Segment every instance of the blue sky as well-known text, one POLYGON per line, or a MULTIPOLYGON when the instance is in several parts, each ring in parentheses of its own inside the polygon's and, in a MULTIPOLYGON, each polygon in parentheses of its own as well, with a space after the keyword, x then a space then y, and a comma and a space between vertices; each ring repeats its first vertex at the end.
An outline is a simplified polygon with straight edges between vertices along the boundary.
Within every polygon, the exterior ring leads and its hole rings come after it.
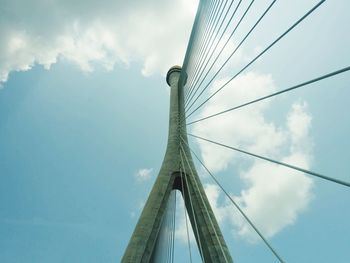
MULTIPOLYGON (((33 0, 28 7, 28 2, 0 0, 0 30, 3 40, 0 46, 0 168, 0 262, 13 263, 34 262, 119 262, 162 162, 167 139, 169 94, 164 74, 172 64, 181 64, 193 20, 196 3, 181 1, 145 1, 137 6, 135 2, 107 1, 103 4, 93 1, 50 1, 33 0)), ((257 224, 287 262, 349 262, 350 226, 349 191, 346 187, 286 171, 191 139, 193 147, 257 224), (271 186, 278 188, 277 196, 271 195, 271 186)), ((276 98, 253 109, 245 109, 190 128, 192 132, 293 163, 350 182, 349 103, 349 72, 276 98)), ((349 3, 344 0, 326 2, 321 8, 260 60, 225 92, 200 112, 197 116, 243 102, 250 98, 288 87, 349 65, 349 3)), ((227 202, 201 167, 196 165, 236 262, 275 262, 267 248, 251 233, 235 210, 227 202)), ((271 12, 214 84, 213 89, 241 67, 318 1, 279 1, 271 12)), ((188 262, 183 237, 183 216, 179 206, 176 262, 188 262)), ((243 35, 269 1, 258 1, 233 41, 233 46, 243 35)))

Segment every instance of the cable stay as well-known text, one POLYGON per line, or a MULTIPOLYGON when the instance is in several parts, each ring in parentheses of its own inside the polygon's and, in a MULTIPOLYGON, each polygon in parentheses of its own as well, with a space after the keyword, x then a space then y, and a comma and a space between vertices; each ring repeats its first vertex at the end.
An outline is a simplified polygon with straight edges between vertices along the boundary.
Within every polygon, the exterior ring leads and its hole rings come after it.
MULTIPOLYGON (((188 182, 186 174, 185 166, 184 164, 182 152, 180 150, 180 154, 181 162, 184 173, 185 180, 187 192, 189 197, 190 204, 192 212, 192 215, 194 220, 195 230, 198 237, 198 241, 200 252, 201 257, 203 262, 204 262, 202 246, 200 238, 198 229, 197 218, 193 208, 192 198, 191 196, 190 189, 188 186, 188 182)), ((183 192, 183 195, 185 195, 185 192, 183 192)), ((186 205, 185 208, 186 210, 186 205)))
POLYGON ((255 103, 284 93, 303 87, 311 84, 334 76, 339 74, 344 73, 350 70, 350 66, 349 66, 336 71, 335 71, 302 83, 293 86, 285 89, 257 99, 248 102, 222 111, 199 119, 188 123, 187 125, 191 125, 195 123, 215 117, 232 111, 238 109, 242 108, 244 107, 255 103))
POLYGON ((184 69, 188 72, 191 72, 191 67, 197 63, 198 52, 196 52, 194 58, 192 55, 192 51, 197 49, 202 46, 205 40, 205 37, 208 31, 208 26, 210 25, 210 21, 211 15, 213 11, 214 2, 212 1, 207 5, 201 4, 204 2, 199 2, 198 12, 196 16, 194 24, 192 30, 185 57, 183 64, 184 69))
MULTIPOLYGON (((226 25, 226 26, 218 40, 215 46, 212 50, 208 60, 207 61, 205 66, 201 71, 199 75, 199 79, 201 77, 203 72, 211 58, 217 47, 223 37, 237 10, 242 0, 240 0, 237 6, 226 25)), ((232 0, 224 16, 218 29, 214 38, 214 40, 216 39, 218 34, 222 27, 224 22, 226 19, 228 14, 231 9, 234 2, 234 0, 232 0)), ((196 73, 193 78, 189 81, 190 93, 185 96, 185 102, 187 102, 187 100, 191 95, 197 82, 198 81, 195 82, 197 75, 196 73), (195 84, 192 83, 196 82, 195 83, 195 84)), ((212 45, 211 45, 209 51, 212 47, 212 45)), ((208 51, 207 55, 209 53, 208 51)), ((212 44, 214 43, 213 41, 212 44)))
MULTIPOLYGON (((215 51, 216 46, 213 50, 212 47, 214 43, 215 39, 217 39, 218 34, 222 27, 224 22, 225 21, 228 14, 232 6, 234 1, 230 1, 229 7, 227 9, 225 15, 224 15, 222 20, 212 42, 210 46, 209 51, 212 50, 212 52, 215 51)), ((193 82, 195 79, 197 74, 191 74, 194 76, 191 81, 187 82, 191 84, 187 85, 190 87, 191 94, 192 92, 192 86, 193 82)), ((208 51, 204 60, 204 62, 206 58, 209 52, 208 51)), ((185 99, 186 100, 188 96, 187 95, 189 94, 186 94, 185 99)), ((225 7, 227 3, 226 1, 225 5, 225 7)), ((224 7, 222 11, 224 11, 224 7)))
MULTIPOLYGON (((209 7, 207 11, 209 15, 204 14, 205 17, 208 17, 205 21, 203 26, 200 28, 205 27, 197 34, 201 36, 201 42, 198 43, 198 45, 197 49, 199 49, 199 52, 196 51, 193 59, 193 63, 192 64, 194 68, 196 68, 198 64, 202 54, 203 48, 206 48, 207 46, 206 44, 208 39, 208 35, 211 34, 212 30, 213 22, 214 15, 218 6, 219 1, 213 2, 215 1, 211 2, 209 7), (204 31, 203 33, 201 32, 204 31)), ((201 25, 200 21, 198 25, 201 25)))
POLYGON ((173 262, 174 254, 174 244, 173 240, 174 236, 175 217, 174 215, 176 207, 176 202, 174 202, 176 196, 176 192, 171 192, 169 198, 168 202, 167 202, 164 215, 161 220, 161 225, 159 231, 157 240, 155 246, 154 253, 152 257, 152 262, 173 262))
MULTIPOLYGON (((241 17, 234 29, 228 38, 226 42, 222 48, 219 54, 217 55, 215 60, 213 64, 215 64, 217 60, 220 56, 223 51, 238 28, 248 12, 253 4, 255 0, 251 0, 250 4, 249 4, 244 13, 241 17)), ((199 89, 200 87, 200 85, 199 85, 196 90, 196 91, 193 95, 188 101, 188 104, 184 106, 189 108, 186 109, 186 112, 191 108, 196 101, 196 100, 192 102, 193 103, 189 106, 189 104, 199 89)), ((227 60, 228 62, 232 56, 231 54, 230 56, 227 60)), ((225 65, 225 64, 221 66, 224 67, 225 65)), ((227 63, 226 61, 225 63, 227 63)))
MULTIPOLYGON (((209 59, 209 61, 211 57, 213 52, 215 51, 218 45, 221 40, 221 39, 226 31, 230 23, 233 18, 233 14, 226 25, 226 26, 220 37, 218 42, 213 49, 209 59)), ((234 2, 234 0, 232 0, 228 8, 220 25, 216 35, 214 39, 216 39, 217 35, 219 32, 224 22, 225 21, 228 14, 231 9, 232 5, 234 2)), ((185 97, 185 101, 186 103, 189 96, 190 96, 193 91, 193 86, 192 88, 193 81, 193 77, 190 82, 189 80, 188 83, 189 83, 188 85, 190 88, 190 92, 187 93, 185 97)), ((242 0, 240 0, 239 5, 242 0)))
MULTIPOLYGON (((222 32, 218 42, 216 44, 203 70, 203 72, 217 48, 219 44, 223 38, 232 21, 235 16, 236 13, 242 2, 242 0, 240 0, 235 8, 235 9, 231 15, 230 18, 226 24, 225 28, 224 28, 223 32, 222 32)), ((231 35, 227 40, 226 42, 221 49, 221 51, 219 55, 217 55, 217 58, 221 54, 223 49, 225 48, 229 41, 232 36, 231 35)), ((186 107, 188 102, 190 98, 190 97, 189 96, 185 98, 186 107)), ((193 91, 196 85, 196 82, 192 90, 193 91)), ((232 33, 230 34, 232 35, 232 33)))
MULTIPOLYGON (((195 183, 196 188, 199 193, 201 201, 203 204, 207 215, 212 226, 213 227, 215 236, 220 246, 220 249, 223 255, 226 262, 227 263, 228 263, 223 247, 221 245, 220 239, 213 223, 212 218, 209 212, 206 204, 200 190, 196 180, 193 180, 195 183)), ((180 143, 180 147, 183 154, 185 158, 187 164, 190 169, 190 174, 191 172, 192 177, 194 177, 194 174, 192 170, 185 152, 183 147, 182 143, 180 143)), ((182 137, 180 138, 184 141, 182 137)))
POLYGON ((174 191, 174 204, 172 212, 172 228, 171 243, 172 249, 171 258, 171 262, 174 263, 174 259, 175 245, 175 238, 176 220, 176 197, 177 199, 176 191, 174 191))
MULTIPOLYGON (((192 57, 192 53, 195 48, 195 47, 200 46, 202 42, 203 44, 204 39, 203 35, 204 36, 206 32, 202 33, 203 29, 204 31, 206 30, 206 26, 208 22, 207 13, 208 12, 210 11, 212 6, 213 6, 213 2, 210 2, 210 6, 204 5, 208 2, 203 3, 203 1, 202 0, 199 4, 198 11, 196 15, 193 27, 191 33, 186 52, 183 64, 184 71, 182 72, 189 72, 191 67, 194 62, 192 57), (203 28, 202 24, 205 24, 205 28, 203 28)), ((185 79, 183 75, 183 73, 181 73, 182 77, 182 79, 185 79)))
POLYGON ((312 171, 308 170, 292 165, 282 162, 278 161, 259 155, 242 150, 237 148, 220 143, 195 135, 187 133, 188 135, 201 140, 209 142, 216 145, 220 146, 239 152, 264 160, 283 166, 311 175, 315 176, 316 177, 339 184, 349 187, 350 187, 350 183, 340 180, 323 175, 312 171))
MULTIPOLYGON (((271 3, 268 7, 260 17, 237 46, 233 52, 230 55, 212 78, 207 84, 197 97, 193 103, 194 104, 203 93, 225 65, 231 58, 245 41, 249 36, 264 17, 269 11, 275 3, 278 0, 275 0, 271 2, 271 3)), ((202 85, 204 81, 222 53, 229 41, 230 37, 228 39, 214 60, 204 76, 197 89, 202 85)))
POLYGON ((173 250, 172 241, 173 222, 173 217, 174 203, 172 199, 174 198, 174 193, 172 192, 169 199, 169 204, 168 215, 167 215, 169 219, 168 220, 167 232, 168 236, 168 262, 171 262, 173 250))
MULTIPOLYGON (((261 52, 252 60, 238 72, 221 86, 221 87, 212 94, 205 100, 194 110, 189 114, 185 117, 187 118, 190 116, 199 109, 212 98, 225 87, 234 79, 238 76, 250 66, 259 58, 264 54, 277 43, 282 39, 298 25, 306 18, 310 15, 327 0, 322 0, 319 2, 311 9, 296 22, 282 34, 268 46, 261 52)), ((208 86, 210 85, 206 85, 206 89, 208 86)), ((213 79, 212 77, 211 82, 213 79)))
MULTIPOLYGON (((226 7, 228 0, 225 0, 224 6, 223 7, 218 15, 218 19, 215 19, 215 25, 208 39, 208 41, 203 54, 200 58, 199 62, 196 66, 193 74, 191 74, 191 78, 189 81, 189 87, 193 88, 192 87, 192 84, 195 79, 196 79, 197 75, 200 71, 214 43, 218 33, 224 20, 224 18, 222 21, 218 29, 217 28, 217 27, 219 24, 222 14, 224 11, 226 7)), ((232 4, 234 2, 231 2, 231 6, 232 4)))
MULTIPOLYGON (((186 228, 187 238, 189 253, 189 255, 190 263, 192 263, 192 259, 191 248, 189 234, 188 224, 187 213, 185 202, 184 185, 183 174, 183 170, 181 166, 180 168, 181 184, 183 196, 184 206, 184 212, 186 228)), ((182 163, 181 164, 182 166, 182 163)))
POLYGON ((233 199, 230 195, 216 178, 205 165, 198 156, 190 147, 186 141, 182 138, 181 138, 183 142, 187 145, 188 149, 193 153, 196 158, 220 188, 231 202, 238 210, 245 219, 246 219, 249 224, 259 236, 263 241, 265 244, 274 255, 281 263, 285 262, 272 246, 271 246, 267 240, 257 228, 254 224, 244 212, 240 207, 233 199))

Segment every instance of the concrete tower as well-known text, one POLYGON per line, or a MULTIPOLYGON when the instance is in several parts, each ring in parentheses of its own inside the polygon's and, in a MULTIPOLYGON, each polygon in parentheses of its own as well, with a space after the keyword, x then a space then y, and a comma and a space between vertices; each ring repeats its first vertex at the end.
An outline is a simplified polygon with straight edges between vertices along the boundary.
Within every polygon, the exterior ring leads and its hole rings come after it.
POLYGON ((152 262, 152 256, 155 250, 158 235, 171 191, 175 189, 181 191, 190 220, 193 229, 197 229, 194 233, 203 261, 207 263, 233 262, 204 190, 197 173, 187 144, 187 140, 186 125, 180 125, 185 122, 184 103, 184 97, 183 88, 185 81, 186 74, 181 72, 181 67, 175 66, 168 71, 166 80, 171 89, 170 102, 170 111, 168 141, 165 156, 159 174, 153 187, 124 254, 122 261, 124 263, 152 262), (180 157, 187 156, 185 161, 180 157))

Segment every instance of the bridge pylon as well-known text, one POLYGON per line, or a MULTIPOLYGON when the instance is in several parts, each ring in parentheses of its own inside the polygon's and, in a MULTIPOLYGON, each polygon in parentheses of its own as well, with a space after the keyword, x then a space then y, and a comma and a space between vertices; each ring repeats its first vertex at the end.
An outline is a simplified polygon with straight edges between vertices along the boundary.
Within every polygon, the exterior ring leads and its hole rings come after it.
POLYGON ((187 145, 187 135, 185 122, 184 101, 184 95, 183 88, 185 81, 186 73, 181 71, 181 67, 175 66, 168 71, 166 79, 171 90, 170 95, 170 107, 168 141, 165 156, 158 176, 142 212, 122 259, 122 263, 154 262, 154 256, 157 246, 157 242, 163 219, 165 215, 170 195, 173 190, 179 190, 182 194, 196 240, 203 262, 210 263, 229 263, 233 262, 222 234, 216 219, 207 198, 203 187, 195 168, 190 151, 187 145))

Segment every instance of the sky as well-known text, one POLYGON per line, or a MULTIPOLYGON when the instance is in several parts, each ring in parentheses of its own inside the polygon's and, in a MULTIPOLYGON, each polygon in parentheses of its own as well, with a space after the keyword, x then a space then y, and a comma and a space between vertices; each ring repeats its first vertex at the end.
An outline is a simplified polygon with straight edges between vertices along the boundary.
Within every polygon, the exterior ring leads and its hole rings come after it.
MULTIPOLYGON (((0 262, 12 263, 101 262, 118 262, 122 256, 163 160, 167 139, 169 100, 169 88, 165 81, 165 74, 172 65, 182 64, 198 2, 182 0, 111 1, 0 0, 0 262)), ((324 262, 347 263, 350 257, 350 193, 348 188, 258 160, 197 140, 190 139, 190 145, 271 243, 286 262, 324 262)), ((192 133, 350 182, 350 157, 349 89, 350 73, 345 73, 277 97, 188 127, 192 133)), ((299 26, 189 119, 193 120, 348 66, 350 59, 348 26, 350 22, 348 0, 335 0, 326 2, 299 26)), ((278 262, 272 255, 198 163, 196 162, 198 172, 235 262, 278 262)), ((204 95, 212 93, 318 2, 280 0, 221 72, 204 95)), ((266 0, 256 1, 223 54, 222 60, 232 51, 270 2, 266 0)), ((175 262, 188 262, 183 206, 178 196, 175 262)), ((250 2, 244 0, 237 14, 239 18, 250 2)), ((198 253, 192 239, 192 248, 198 262, 198 253)))

